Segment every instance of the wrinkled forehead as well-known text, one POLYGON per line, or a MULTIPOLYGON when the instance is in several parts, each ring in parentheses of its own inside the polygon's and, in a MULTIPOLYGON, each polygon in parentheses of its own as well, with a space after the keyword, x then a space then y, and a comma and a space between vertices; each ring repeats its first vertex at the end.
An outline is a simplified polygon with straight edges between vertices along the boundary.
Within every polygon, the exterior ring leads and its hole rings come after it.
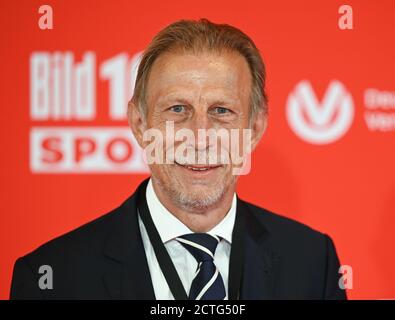
POLYGON ((251 87, 251 74, 247 63, 243 56, 236 52, 232 52, 212 53, 204 52, 199 54, 189 53, 165 53, 158 57, 152 67, 148 80, 146 95, 148 104, 151 102, 155 103, 160 100, 170 97, 182 96, 186 99, 192 99, 198 96, 203 96, 207 98, 221 96, 225 99, 235 99, 242 100, 247 96, 248 98, 251 87))

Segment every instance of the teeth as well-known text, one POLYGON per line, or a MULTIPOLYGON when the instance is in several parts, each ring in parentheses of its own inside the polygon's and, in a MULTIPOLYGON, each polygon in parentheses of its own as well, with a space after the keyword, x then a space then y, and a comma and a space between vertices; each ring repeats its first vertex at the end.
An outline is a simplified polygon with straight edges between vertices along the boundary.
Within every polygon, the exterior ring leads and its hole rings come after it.
POLYGON ((205 171, 209 169, 207 168, 199 168, 187 166, 187 168, 195 171, 205 171))

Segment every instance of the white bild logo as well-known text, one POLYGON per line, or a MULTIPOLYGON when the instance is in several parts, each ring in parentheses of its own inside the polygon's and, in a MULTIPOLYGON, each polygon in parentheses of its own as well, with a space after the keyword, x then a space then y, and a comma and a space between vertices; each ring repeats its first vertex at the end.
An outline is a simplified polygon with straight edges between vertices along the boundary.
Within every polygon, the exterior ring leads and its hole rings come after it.
POLYGON ((102 62, 97 66, 96 54, 91 51, 84 53, 80 62, 76 62, 73 52, 51 52, 32 52, 30 59, 30 116, 33 121, 45 121, 49 120, 60 121, 96 121, 96 89, 98 80, 108 84, 108 118, 115 121, 126 120, 127 101, 132 97, 138 67, 142 53, 138 53, 129 59, 126 53, 119 54, 102 62))
POLYGON ((304 80, 298 83, 288 97, 286 108, 286 114, 289 125, 296 135, 306 142, 319 145, 331 143, 341 138, 347 132, 351 125, 354 117, 354 107, 352 97, 343 84, 336 80, 331 81, 320 104, 309 81, 304 80))
POLYGON ((129 172, 138 173, 145 173, 148 169, 143 159, 143 152, 134 138, 129 127, 32 127, 30 134, 30 148, 31 152, 30 163, 30 168, 33 173, 125 173, 129 172))
POLYGON ((130 58, 127 53, 122 53, 98 63, 95 53, 90 51, 83 54, 78 62, 72 52, 51 52, 41 51, 32 53, 30 59, 30 115, 33 125, 30 131, 30 169, 34 174, 47 173, 148 173, 148 168, 143 159, 143 151, 135 140, 129 127, 119 125, 126 120, 127 102, 132 95, 139 62, 141 54, 139 53, 130 58), (106 109, 101 112, 110 124, 106 126, 98 125, 97 98, 97 89, 99 82, 108 86, 108 100, 101 105, 106 109))

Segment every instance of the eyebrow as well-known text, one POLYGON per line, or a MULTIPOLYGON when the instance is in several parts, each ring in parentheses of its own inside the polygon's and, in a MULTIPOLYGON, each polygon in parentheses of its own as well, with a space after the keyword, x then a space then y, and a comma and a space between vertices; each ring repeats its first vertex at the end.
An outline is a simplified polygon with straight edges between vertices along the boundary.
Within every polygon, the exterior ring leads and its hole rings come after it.
MULTIPOLYGON (((157 103, 159 104, 157 105, 162 105, 171 102, 183 104, 188 105, 192 105, 189 100, 175 95, 170 95, 159 99, 157 103)), ((210 105, 231 105, 239 102, 239 99, 225 98, 226 99, 222 98, 223 99, 215 99, 210 102, 210 105)))

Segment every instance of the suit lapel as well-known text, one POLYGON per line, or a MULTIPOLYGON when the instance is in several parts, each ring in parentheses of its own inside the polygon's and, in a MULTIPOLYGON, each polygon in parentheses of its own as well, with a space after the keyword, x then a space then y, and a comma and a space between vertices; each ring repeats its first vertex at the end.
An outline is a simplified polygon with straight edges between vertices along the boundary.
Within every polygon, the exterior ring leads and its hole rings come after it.
MULTIPOLYGON (((154 291, 143 245, 137 217, 137 199, 138 189, 117 211, 118 217, 114 217, 112 230, 108 237, 104 247, 104 254, 108 261, 108 268, 103 278, 104 284, 109 294, 112 299, 132 299, 151 300, 155 299, 154 291)), ((250 209, 246 203, 238 198, 237 203, 237 211, 245 220, 244 251, 244 263, 240 299, 275 299, 275 282, 280 265, 280 256, 270 248, 269 242, 270 236, 269 232, 250 209)))
POLYGON ((240 298, 247 300, 275 299, 275 282, 280 266, 280 256, 270 248, 269 242, 270 236, 269 232, 248 207, 246 203, 238 198, 238 203, 237 210, 241 211, 245 218, 246 227, 245 238, 244 265, 243 280, 240 298))
POLYGON ((104 254, 108 260, 108 270, 102 279, 109 294, 112 299, 140 299, 142 300, 155 299, 150 273, 143 245, 137 217, 137 198, 138 190, 117 210, 118 217, 114 218, 112 230, 104 246, 104 254))

